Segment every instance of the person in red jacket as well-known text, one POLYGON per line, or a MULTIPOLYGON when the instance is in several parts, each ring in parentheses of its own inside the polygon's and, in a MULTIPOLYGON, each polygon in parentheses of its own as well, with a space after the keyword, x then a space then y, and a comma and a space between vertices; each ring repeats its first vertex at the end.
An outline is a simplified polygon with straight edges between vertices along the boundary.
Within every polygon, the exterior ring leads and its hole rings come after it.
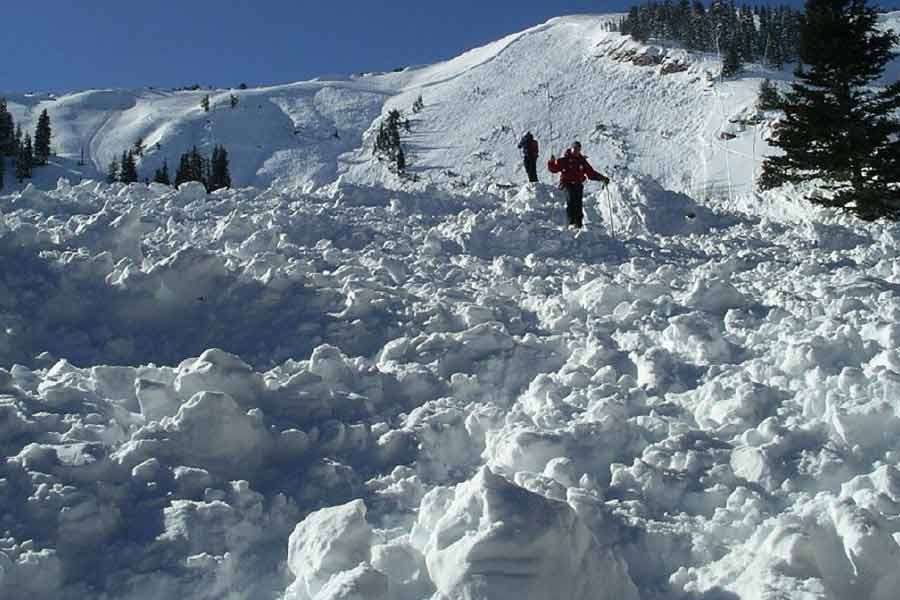
POLYGON ((537 169, 537 161, 539 153, 539 147, 537 141, 529 130, 519 142, 518 147, 523 153, 524 166, 530 182, 538 182, 537 169))
POLYGON ((581 142, 575 141, 571 148, 567 149, 564 156, 558 159, 552 154, 548 163, 548 168, 551 173, 560 173, 560 187, 567 191, 567 210, 569 225, 579 229, 583 227, 583 200, 584 182, 588 179, 609 184, 609 178, 595 171, 581 152, 581 142))

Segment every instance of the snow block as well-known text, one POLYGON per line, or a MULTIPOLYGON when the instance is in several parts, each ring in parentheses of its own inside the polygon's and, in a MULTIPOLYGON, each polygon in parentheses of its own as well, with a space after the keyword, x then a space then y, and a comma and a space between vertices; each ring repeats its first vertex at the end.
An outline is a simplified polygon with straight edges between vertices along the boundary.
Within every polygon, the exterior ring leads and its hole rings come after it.
POLYGON ((384 576, 374 571, 368 564, 371 559, 372 531, 365 519, 366 507, 362 500, 355 500, 343 505, 322 509, 311 514, 296 526, 290 536, 287 563, 289 569, 296 579, 286 592, 286 598, 381 598, 386 594, 387 588, 384 576), (328 586, 334 576, 340 576, 340 581, 328 586), (376 592, 374 596, 365 596, 366 591, 376 592), (319 596, 320 590, 325 595, 319 596), (340 593, 339 588, 346 590, 340 593))
MULTIPOLYGON (((637 600, 638 594, 622 560, 609 549, 604 550, 568 504, 548 499, 517 486, 483 466, 473 479, 457 486, 452 494, 441 494, 446 501, 421 512, 412 536, 422 539, 427 530, 427 540, 424 549, 429 572, 441 599, 492 600, 502 598, 515 598, 519 600, 545 600, 549 598, 565 598, 571 600, 637 600)), ((423 509, 430 503, 423 499, 423 509)))

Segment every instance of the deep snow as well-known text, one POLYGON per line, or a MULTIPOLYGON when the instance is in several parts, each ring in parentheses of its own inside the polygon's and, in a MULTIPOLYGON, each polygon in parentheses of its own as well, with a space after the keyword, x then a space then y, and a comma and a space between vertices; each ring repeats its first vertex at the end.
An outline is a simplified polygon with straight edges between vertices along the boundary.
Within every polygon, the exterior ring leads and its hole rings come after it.
POLYGON ((59 157, 35 185, 0 196, 0 572, 0 597, 21 598, 545 599, 894 599, 900 579, 900 226, 862 223, 803 203, 804 189, 749 193, 773 116, 751 114, 758 74, 718 83, 716 60, 671 49, 638 46, 601 30, 606 16, 555 19, 438 65, 399 73, 242 91, 238 108, 201 112, 198 93, 88 92, 41 103, 12 99, 18 116, 50 105, 59 157), (45 190, 39 184, 69 169, 82 144, 98 169, 141 134, 150 147, 141 168, 192 143, 227 143, 241 188, 206 195, 198 184, 171 188, 62 180, 45 190), (574 235, 562 227, 563 199, 550 184, 522 185, 513 136, 530 127, 546 142, 546 82, 555 96, 553 149, 578 135, 598 168, 614 175, 608 192, 589 188, 586 231, 574 235), (408 138, 416 181, 401 180, 368 158, 378 115, 394 106, 407 107, 420 92, 426 103, 408 138), (637 52, 665 55, 651 68, 623 62, 637 52), (726 142, 718 137, 724 127, 739 137, 726 142))

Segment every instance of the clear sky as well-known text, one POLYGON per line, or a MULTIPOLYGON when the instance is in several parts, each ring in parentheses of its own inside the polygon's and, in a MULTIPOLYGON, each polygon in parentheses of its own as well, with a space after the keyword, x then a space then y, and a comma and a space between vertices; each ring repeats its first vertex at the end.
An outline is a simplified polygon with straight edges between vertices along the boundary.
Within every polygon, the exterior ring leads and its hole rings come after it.
MULTIPOLYGON (((0 91, 64 91, 102 87, 183 86, 195 83, 220 87, 281 83, 334 74, 387 70, 401 66, 430 63, 455 56, 466 50, 563 14, 620 12, 639 0, 392 0, 388 1, 368 0, 43 0, 38 2, 18 1, 3 2, 0 42, 0 91)), ((802 1, 753 0, 749 3, 802 5, 802 1)), ((881 0, 880 5, 898 8, 900 0, 881 0)))

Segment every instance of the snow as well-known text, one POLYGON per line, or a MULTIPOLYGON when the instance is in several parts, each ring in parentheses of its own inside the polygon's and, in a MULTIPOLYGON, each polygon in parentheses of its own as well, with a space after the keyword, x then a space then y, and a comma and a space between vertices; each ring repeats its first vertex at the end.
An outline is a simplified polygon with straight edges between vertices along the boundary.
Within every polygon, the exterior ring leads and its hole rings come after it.
POLYGON ((0 202, 0 597, 45 599, 264 598, 291 600, 359 599, 720 598, 895 598, 900 557, 900 275, 897 224, 860 222, 801 200, 811 186, 751 194, 773 116, 750 109, 760 77, 790 78, 754 67, 740 78, 719 82, 717 59, 659 45, 642 46, 603 30, 604 16, 559 18, 440 64, 391 73, 241 91, 237 109, 227 108, 229 91, 212 91, 213 112, 198 108, 204 92, 90 91, 58 98, 10 95, 16 120, 50 109, 58 155, 30 185, 10 187, 0 202), (201 186, 113 185, 95 181, 106 163, 140 136, 146 141, 143 171, 191 146, 227 145, 239 188, 207 195, 201 186), (612 176, 609 188, 588 184, 585 231, 565 230, 563 194, 548 182, 524 184, 513 139, 527 127, 539 134, 545 158, 578 136, 598 169, 612 176), (421 92, 426 106, 407 137, 415 180, 399 178, 369 158, 379 116, 394 106, 406 109, 421 92), (553 94, 554 140, 549 140, 545 83, 553 94), (82 145, 89 165, 75 166, 82 145))

